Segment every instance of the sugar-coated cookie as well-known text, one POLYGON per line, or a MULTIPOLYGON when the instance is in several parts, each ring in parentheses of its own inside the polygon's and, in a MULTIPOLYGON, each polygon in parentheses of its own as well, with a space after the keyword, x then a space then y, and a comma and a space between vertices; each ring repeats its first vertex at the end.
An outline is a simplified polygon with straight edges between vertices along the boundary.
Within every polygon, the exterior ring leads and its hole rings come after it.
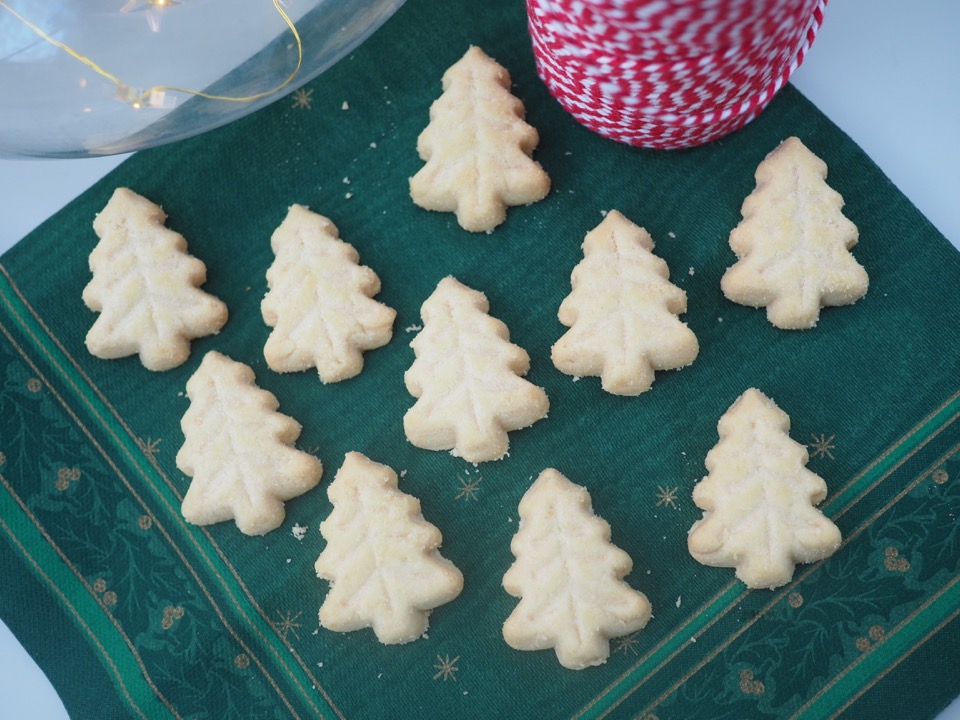
POLYGON ((269 367, 278 372, 296 372, 315 366, 323 383, 330 383, 356 376, 363 368, 363 351, 381 347, 390 342, 396 311, 372 299, 380 290, 380 279, 369 267, 359 265, 359 256, 354 247, 340 239, 336 226, 327 218, 299 205, 293 205, 270 239, 276 259, 267 271, 268 291, 260 306, 265 323, 273 328, 263 349, 269 367))
POLYGON ((622 581, 632 568, 632 561, 628 554, 611 543, 611 529, 608 523, 593 513, 590 495, 585 488, 573 483, 553 468, 543 471, 521 499, 519 506, 520 526, 511 543, 511 550, 516 560, 503 577, 503 588, 520 601, 503 625, 504 640, 517 650, 540 650, 553 648, 561 665, 571 669, 580 669, 604 663, 610 654, 609 639, 639 631, 651 618, 651 607, 646 597, 622 581))
POLYGON ((397 474, 390 467, 374 462, 356 451, 346 454, 344 462, 327 491, 333 506, 331 514, 319 526, 327 545, 315 563, 316 575, 331 582, 330 588, 319 612, 320 625, 330 630, 342 632, 371 627, 380 642, 387 644, 405 643, 416 639, 426 632, 431 610, 456 598, 463 588, 463 577, 459 570, 439 553, 442 537, 439 530, 424 519, 418 499, 399 490, 397 474))
POLYGON ((766 307, 769 321, 781 329, 806 329, 817 325, 821 308, 852 304, 864 296, 870 283, 867 273, 849 251, 858 242, 858 228, 842 214, 843 198, 826 183, 827 165, 798 139, 792 136, 784 141, 761 162, 756 171, 756 188, 745 200, 741 209, 743 219, 730 235, 729 245, 739 259, 722 277, 721 288, 726 297, 736 303, 753 307, 766 307))
POLYGON ((87 349, 97 358, 112 359, 138 354, 144 367, 157 372, 181 365, 189 356, 191 339, 217 333, 228 320, 227 305, 199 288, 206 280, 206 267, 202 261, 188 254, 185 237, 163 226, 167 217, 158 205, 126 188, 118 188, 92 225, 100 241, 90 255, 89 263, 93 277, 83 290, 83 302, 99 315, 86 336, 87 349))
POLYGON ((808 457, 806 447, 789 438, 790 418, 773 401, 756 389, 750 388, 723 415, 718 424, 720 441, 707 455, 705 463, 709 474, 696 485, 693 492, 694 503, 705 513, 692 527, 688 537, 688 548, 694 558, 705 565, 736 568, 736 575, 750 588, 776 588, 792 580, 795 564, 813 562, 831 555, 841 544, 840 530, 815 507, 825 498, 828 490, 823 479, 805 467, 808 457))
POLYGON ((253 369, 212 350, 206 354, 199 367, 187 383, 187 395, 191 403, 180 423, 186 440, 176 455, 176 466, 192 479, 182 504, 183 517, 192 524, 203 525, 234 519, 239 530, 248 535, 262 535, 278 527, 285 517, 284 502, 308 491, 320 482, 323 467, 318 459, 293 447, 302 428, 296 420, 278 412, 278 401, 273 394, 256 386, 253 369))
POLYGON ((406 388, 418 400, 404 416, 404 428, 408 440, 417 447, 432 450, 448 450, 470 462, 501 459, 509 448, 508 431, 524 428, 546 416, 550 404, 544 390, 523 378, 529 368, 529 355, 520 347, 511 343, 506 325, 488 314, 489 304, 485 295, 464 285, 451 276, 443 279, 422 306, 423 330, 410 342, 417 358, 405 374, 406 388))
POLYGON ((603 390, 618 395, 637 395, 649 389, 654 381, 654 371, 679 368, 692 364, 699 351, 698 341, 692 330, 676 316, 686 312, 686 293, 669 281, 669 271, 665 261, 653 254, 654 245, 650 234, 613 209, 599 225, 586 235, 583 245, 584 258, 574 269, 571 276, 572 292, 561 303, 558 315, 559 321, 570 328, 552 347, 552 360, 557 369, 572 376, 600 376, 603 390))
POLYGON ((428 210, 454 212, 461 227, 471 232, 490 231, 505 220, 507 206, 526 205, 545 198, 550 188, 550 180, 546 172, 531 156, 539 141, 538 131, 524 121, 525 112, 522 102, 511 93, 511 81, 508 71, 489 57, 478 47, 472 46, 460 60, 446 71, 442 79, 443 93, 430 107, 430 122, 418 138, 417 147, 420 157, 426 164, 410 180, 410 195, 416 204, 428 210))

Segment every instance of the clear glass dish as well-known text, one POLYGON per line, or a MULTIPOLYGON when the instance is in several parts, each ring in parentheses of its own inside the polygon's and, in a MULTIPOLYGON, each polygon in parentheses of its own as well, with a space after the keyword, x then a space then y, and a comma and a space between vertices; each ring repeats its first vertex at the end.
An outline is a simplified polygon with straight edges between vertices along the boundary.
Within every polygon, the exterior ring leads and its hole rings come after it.
POLYGON ((401 0, 59 0, 0 0, 0 157, 85 157, 129 152, 186 138, 231 122, 287 95, 337 62, 367 38, 403 4, 401 0))

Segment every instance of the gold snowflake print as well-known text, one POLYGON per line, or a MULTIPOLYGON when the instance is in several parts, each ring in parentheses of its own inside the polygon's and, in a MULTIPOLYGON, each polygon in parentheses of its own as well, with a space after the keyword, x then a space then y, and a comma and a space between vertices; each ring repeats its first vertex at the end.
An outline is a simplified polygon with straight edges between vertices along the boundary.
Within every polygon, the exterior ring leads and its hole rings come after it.
POLYGON ((456 673, 460 670, 456 664, 459 660, 459 655, 451 660, 448 655, 442 656, 437 655, 437 663, 433 666, 438 672, 433 676, 433 680, 442 679, 445 683, 448 679, 456 681, 456 673))
POLYGON ((656 494, 657 500, 656 507, 665 506, 668 506, 678 510, 676 495, 679 489, 678 486, 672 488, 658 485, 658 490, 656 494))
POLYGON ((638 631, 615 640, 614 654, 621 652, 625 654, 637 654, 637 650, 636 648, 638 631))
POLYGON ((313 89, 299 89, 292 94, 293 101, 292 108, 297 109, 311 109, 313 89))
POLYGON ((137 439, 138 446, 151 461, 155 461, 155 456, 158 451, 161 439, 153 439, 149 437, 145 439, 137 439))
POLYGON ((296 629, 301 627, 301 624, 297 621, 303 611, 300 611, 295 614, 289 611, 285 613, 280 611, 276 611, 279 619, 271 622, 280 634, 283 640, 287 642, 288 636, 292 631, 294 638, 300 639, 296 629))
POLYGON ((457 478, 458 482, 458 491, 455 497, 456 500, 464 499, 466 501, 472 500, 477 501, 478 499, 479 485, 483 478, 479 476, 474 479, 457 478))
POLYGON ((834 441, 835 435, 827 436, 821 433, 819 436, 815 434, 811 434, 811 442, 807 444, 811 449, 811 457, 826 457, 830 459, 835 459, 831 451, 835 448, 834 441))

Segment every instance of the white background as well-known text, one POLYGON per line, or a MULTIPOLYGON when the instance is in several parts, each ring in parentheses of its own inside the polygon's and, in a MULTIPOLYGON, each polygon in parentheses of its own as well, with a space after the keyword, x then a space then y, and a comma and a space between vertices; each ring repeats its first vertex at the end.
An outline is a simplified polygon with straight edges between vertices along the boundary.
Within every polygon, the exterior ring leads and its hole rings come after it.
MULTIPOLYGON (((960 247, 960 46, 960 4, 950 0, 830 0, 822 30, 806 60, 793 79, 795 85, 846 132, 873 158, 892 180, 955 246, 960 247)), ((123 157, 52 161, 0 160, 0 253, 4 250, 118 164, 123 157)), ((59 720, 67 715, 41 672, 0 621, 0 714, 10 720, 59 720)), ((940 720, 960 720, 960 699, 942 714, 940 720)), ((942 659, 960 666, 957 656, 942 659)))

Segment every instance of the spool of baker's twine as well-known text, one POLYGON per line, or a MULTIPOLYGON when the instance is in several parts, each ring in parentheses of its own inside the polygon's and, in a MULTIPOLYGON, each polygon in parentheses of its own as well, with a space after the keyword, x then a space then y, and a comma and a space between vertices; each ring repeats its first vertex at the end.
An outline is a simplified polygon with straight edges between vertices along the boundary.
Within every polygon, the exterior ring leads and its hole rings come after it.
POLYGON ((527 0, 528 22, 538 73, 557 101, 585 127, 614 140, 646 148, 677 149, 703 144, 720 138, 744 126, 765 108, 802 62, 821 25, 827 0, 527 0))

